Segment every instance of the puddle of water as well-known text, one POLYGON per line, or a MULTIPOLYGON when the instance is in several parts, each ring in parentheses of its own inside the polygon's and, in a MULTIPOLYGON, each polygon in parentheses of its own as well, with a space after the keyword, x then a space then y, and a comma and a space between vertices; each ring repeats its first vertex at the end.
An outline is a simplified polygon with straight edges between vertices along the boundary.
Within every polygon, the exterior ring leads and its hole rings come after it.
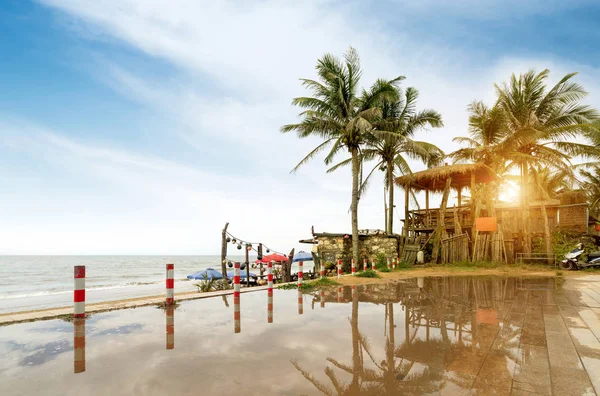
MULTIPOLYGON (((542 307, 558 312, 554 298, 562 292, 553 279, 441 277, 410 279, 392 284, 348 287, 334 287, 305 294, 295 291, 275 290, 272 296, 265 291, 243 294, 237 302, 231 296, 184 302, 176 309, 141 308, 97 314, 86 320, 67 322, 56 320, 0 327, 0 394, 166 394, 359 394, 363 395, 440 393, 459 394, 476 390, 483 393, 510 393, 515 378, 519 379, 519 389, 526 390, 532 380, 550 388, 550 376, 542 307), (543 357, 546 365, 538 365, 543 357)), ((594 334, 576 337, 581 345, 589 345, 594 334)), ((585 358, 595 360, 595 353, 590 352, 585 358)))

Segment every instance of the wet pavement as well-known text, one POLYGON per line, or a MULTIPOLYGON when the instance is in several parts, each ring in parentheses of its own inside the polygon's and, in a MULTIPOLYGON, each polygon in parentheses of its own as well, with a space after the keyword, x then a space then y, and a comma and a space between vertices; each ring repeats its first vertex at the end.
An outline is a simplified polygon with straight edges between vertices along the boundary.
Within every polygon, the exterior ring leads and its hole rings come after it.
POLYGON ((520 395, 535 394, 580 395, 600 393, 600 275, 578 278, 438 277, 407 279, 391 284, 337 287, 300 294, 296 291, 276 290, 270 302, 266 291, 243 294, 239 307, 234 307, 232 296, 182 302, 176 309, 163 310, 149 307, 94 314, 89 319, 73 321, 52 320, 0 326, 0 395, 105 395, 241 395, 320 395, 479 394, 520 395))

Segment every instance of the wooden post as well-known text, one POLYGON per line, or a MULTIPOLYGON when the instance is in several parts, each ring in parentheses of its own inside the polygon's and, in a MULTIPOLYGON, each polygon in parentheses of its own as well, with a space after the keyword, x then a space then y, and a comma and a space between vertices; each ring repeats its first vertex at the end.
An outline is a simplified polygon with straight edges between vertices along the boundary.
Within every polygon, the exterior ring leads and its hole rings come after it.
POLYGON ((446 208, 452 180, 449 176, 444 189, 441 206, 439 211, 438 222, 435 233, 434 240, 433 250, 432 255, 432 262, 436 265, 439 255, 439 251, 442 235, 445 230, 445 220, 446 208))
POLYGON ((462 204, 462 188, 460 185, 457 190, 458 207, 460 208, 462 204))
POLYGON ((248 288, 249 286, 249 272, 250 274, 249 267, 249 246, 250 245, 246 244, 245 249, 245 258, 246 272, 247 278, 246 276, 247 281, 246 282, 248 288))
POLYGON ((410 189, 410 185, 406 183, 405 188, 405 219, 404 236, 408 238, 408 228, 410 223, 409 220, 409 203, 410 189))
POLYGON ((296 249, 292 249, 288 256, 288 263, 282 262, 282 270, 283 274, 282 274, 284 282, 290 282, 291 280, 291 270, 293 258, 295 250, 296 249))
POLYGON ((221 263, 222 275, 224 280, 227 281, 227 272, 226 265, 225 261, 227 256, 227 230, 229 223, 227 221, 222 231, 222 237, 221 258, 221 263))
POLYGON ((431 223, 429 213, 429 190, 425 190, 425 196, 426 214, 426 226, 429 226, 431 223))

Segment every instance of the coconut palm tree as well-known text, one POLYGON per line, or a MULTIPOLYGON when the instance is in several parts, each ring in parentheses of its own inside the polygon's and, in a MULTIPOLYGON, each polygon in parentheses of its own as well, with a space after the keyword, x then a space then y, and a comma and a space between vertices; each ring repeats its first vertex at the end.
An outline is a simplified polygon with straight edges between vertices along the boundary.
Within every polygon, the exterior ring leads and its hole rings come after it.
MULTIPOLYGON (((411 172, 407 159, 419 160, 429 167, 438 164, 444 157, 443 151, 433 144, 426 142, 413 140, 415 133, 427 127, 443 127, 442 117, 437 111, 430 109, 416 111, 416 104, 419 94, 418 90, 412 87, 407 88, 405 92, 397 86, 398 96, 397 101, 384 100, 380 102, 381 114, 381 120, 375 124, 376 132, 366 136, 366 146, 362 150, 360 156, 361 162, 375 160, 375 164, 362 183, 360 191, 365 191, 374 172, 378 169, 385 172, 384 177, 384 185, 388 195, 388 211, 385 229, 388 234, 393 234, 394 182, 395 176, 399 174, 403 175, 411 172)), ((328 170, 330 172, 350 163, 351 159, 346 159, 328 170)))
MULTIPOLYGON (((557 197, 562 190, 570 189, 574 176, 570 168, 566 172, 564 169, 554 170, 548 167, 536 166, 531 166, 530 171, 531 187, 533 198, 541 200, 541 213, 544 226, 546 255, 550 258, 553 254, 552 245, 552 237, 549 225, 546 206, 546 201, 557 197)), ((553 260, 549 260, 549 264, 553 260)))
POLYGON ((600 213, 600 166, 596 165, 590 169, 581 169, 579 172, 582 179, 580 182, 581 188, 585 191, 588 198, 589 207, 591 212, 596 214, 600 213))
POLYGON ((359 56, 355 49, 351 48, 345 53, 343 61, 331 54, 327 54, 317 61, 316 69, 319 80, 301 79, 303 86, 312 91, 313 97, 299 97, 294 99, 292 104, 304 109, 300 114, 302 118, 301 123, 284 125, 280 130, 285 133, 296 131, 299 138, 315 136, 325 140, 300 161, 293 171, 313 158, 323 150, 331 148, 325 159, 325 163, 330 164, 337 153, 344 149, 350 153, 352 166, 352 189, 351 208, 352 230, 352 250, 354 261, 359 261, 358 235, 358 213, 360 164, 359 151, 367 136, 373 131, 375 122, 381 118, 381 110, 379 105, 382 100, 396 100, 397 94, 394 84, 404 78, 400 76, 390 81, 378 80, 367 90, 359 91, 361 72, 359 56))
POLYGON ((562 163, 570 156, 590 156, 597 155, 597 149, 592 145, 573 142, 576 137, 584 138, 597 129, 592 124, 599 119, 598 113, 590 107, 579 103, 587 94, 581 85, 570 81, 577 73, 566 74, 558 83, 548 90, 545 84, 550 71, 546 69, 539 73, 532 70, 518 76, 513 74, 509 82, 501 85, 495 85, 498 98, 498 105, 504 113, 506 121, 505 126, 509 133, 507 142, 512 146, 513 163, 520 168, 521 178, 521 199, 523 218, 524 252, 531 253, 529 202, 528 204, 529 187, 529 167, 535 164, 553 164, 562 163))

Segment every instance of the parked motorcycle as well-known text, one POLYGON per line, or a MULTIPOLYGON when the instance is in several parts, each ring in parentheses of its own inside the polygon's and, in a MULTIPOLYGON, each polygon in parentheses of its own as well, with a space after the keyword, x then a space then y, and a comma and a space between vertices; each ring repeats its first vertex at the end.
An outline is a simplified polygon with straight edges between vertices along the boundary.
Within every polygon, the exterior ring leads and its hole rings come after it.
POLYGON ((585 252, 585 250, 582 243, 576 244, 576 248, 565 254, 564 259, 560 263, 560 268, 566 270, 574 270, 589 267, 600 266, 600 251, 592 252, 587 254, 587 260, 582 260, 582 256, 585 252))

